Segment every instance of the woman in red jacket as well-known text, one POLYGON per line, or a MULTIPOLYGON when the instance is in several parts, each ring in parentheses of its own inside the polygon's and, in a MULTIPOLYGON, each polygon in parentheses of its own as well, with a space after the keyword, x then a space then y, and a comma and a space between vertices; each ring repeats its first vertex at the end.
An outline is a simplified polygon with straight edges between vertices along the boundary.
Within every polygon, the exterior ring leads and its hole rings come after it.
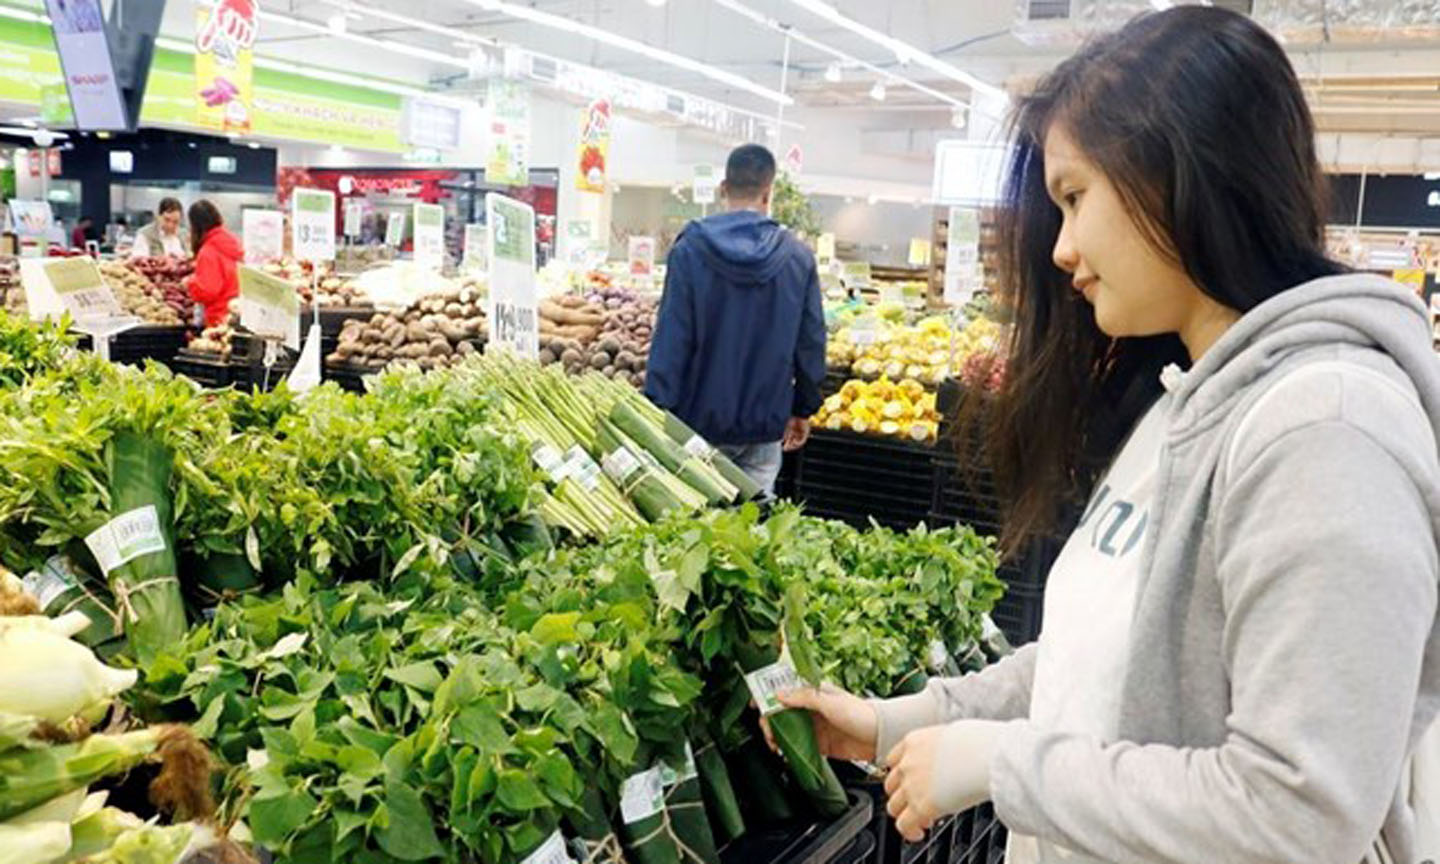
POLYGON ((188 212, 192 248, 197 250, 195 271, 189 284, 190 295, 204 310, 204 326, 209 327, 223 323, 228 316, 230 303, 239 294, 237 266, 243 259, 243 250, 238 239, 224 227, 223 218, 216 207, 207 200, 201 199, 191 205, 188 212))

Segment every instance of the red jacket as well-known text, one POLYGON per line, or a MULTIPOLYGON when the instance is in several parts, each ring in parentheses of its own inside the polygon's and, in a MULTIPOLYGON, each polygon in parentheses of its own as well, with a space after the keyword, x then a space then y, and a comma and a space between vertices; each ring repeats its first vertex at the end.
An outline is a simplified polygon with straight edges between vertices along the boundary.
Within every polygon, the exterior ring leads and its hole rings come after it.
POLYGON ((239 294, 237 266, 243 259, 243 250, 238 239, 221 225, 206 233, 196 257, 196 267, 190 283, 190 292, 193 299, 205 307, 205 325, 209 327, 223 323, 228 315, 230 302, 239 294))

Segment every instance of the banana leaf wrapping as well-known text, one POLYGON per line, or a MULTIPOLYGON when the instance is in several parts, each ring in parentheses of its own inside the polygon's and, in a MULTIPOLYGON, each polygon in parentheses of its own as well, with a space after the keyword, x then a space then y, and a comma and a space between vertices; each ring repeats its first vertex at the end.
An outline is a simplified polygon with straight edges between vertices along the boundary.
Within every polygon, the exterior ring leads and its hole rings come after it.
MULTIPOLYGON (((51 557, 42 568, 23 577, 27 590, 41 600, 43 613, 52 618, 57 618, 75 611, 82 612, 91 621, 91 625, 74 637, 76 641, 101 653, 112 654, 123 645, 123 630, 107 585, 82 569, 70 554, 62 553, 51 557)), ((81 552, 77 547, 76 554, 89 554, 81 552)))
POLYGON ((665 794, 665 808, 677 847, 681 854, 682 864, 719 864, 719 854, 706 810, 698 768, 692 759, 683 771, 673 772, 665 794))
POLYGON ((702 494, 713 504, 727 504, 734 500, 737 488, 723 480, 725 475, 713 476, 711 466, 687 452, 662 429, 657 428, 648 421, 629 402, 616 402, 609 415, 609 421, 656 458, 661 465, 702 494))
POLYGON ((728 844, 743 835, 746 829, 740 806, 723 758, 716 744, 706 739, 694 753, 707 814, 710 818, 712 830, 722 844, 728 844))
POLYGON ((786 780, 784 769, 771 755, 756 737, 748 737, 737 749, 728 754, 730 775, 749 811, 749 817, 763 827, 796 819, 796 813, 784 788, 786 780))
MULTIPOLYGON (((708 459, 721 476, 739 490, 737 501, 747 501, 758 497, 762 490, 750 477, 725 455, 709 447, 708 459)), ((698 435, 686 424, 673 414, 665 412, 665 431, 672 440, 684 446, 695 440, 700 440, 698 435)))
POLYGON ((929 679, 924 668, 916 667, 899 680, 892 689, 891 697, 916 694, 923 691, 926 687, 929 679))
POLYGON ((108 568, 108 579, 130 647, 142 665, 151 663, 161 652, 183 641, 187 627, 177 570, 173 525, 173 508, 169 489, 174 457, 168 448, 148 436, 121 431, 107 444, 112 512, 117 517, 153 510, 153 536, 138 540, 117 537, 121 559, 128 557, 124 544, 139 542, 143 552, 113 568, 108 568))
POLYGON ((576 848, 576 857, 578 864, 628 864, 618 835, 613 827, 609 814, 613 808, 608 807, 598 785, 587 785, 580 802, 580 808, 567 814, 567 821, 577 839, 572 845, 576 848))
POLYGON ((682 858, 669 815, 662 801, 653 813, 628 824, 622 815, 620 832, 626 856, 634 864, 681 864, 682 858))

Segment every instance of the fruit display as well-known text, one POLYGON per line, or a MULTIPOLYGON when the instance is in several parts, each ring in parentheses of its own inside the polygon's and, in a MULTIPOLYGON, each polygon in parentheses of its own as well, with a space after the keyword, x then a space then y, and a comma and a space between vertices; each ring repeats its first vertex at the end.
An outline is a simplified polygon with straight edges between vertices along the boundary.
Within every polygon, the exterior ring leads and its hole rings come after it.
POLYGON ((487 338, 487 323, 483 307, 471 291, 458 289, 424 298, 404 310, 390 313, 377 313, 367 320, 351 319, 343 325, 336 350, 326 357, 327 364, 377 370, 396 360, 412 360, 424 369, 454 365, 465 356, 476 353, 487 338))
POLYGON ((910 378, 932 388, 957 372, 972 354, 989 352, 1000 337, 1000 326, 985 318, 976 319, 958 333, 954 334, 944 316, 930 316, 911 326, 897 326, 869 319, 860 319, 835 333, 827 343, 827 365, 831 370, 851 374, 863 380, 873 380, 882 376, 892 379, 910 378))
POLYGON ((194 303, 185 282, 194 272, 194 259, 167 256, 133 259, 127 262, 128 266, 144 276, 161 291, 167 304, 171 306, 186 324, 193 319, 194 303))
POLYGON ((197 337, 190 342, 186 349, 188 353, 204 354, 222 358, 228 358, 232 351, 233 328, 227 323, 207 328, 197 337))
POLYGON ((960 381, 965 387, 993 393, 998 391, 1003 384, 1005 373, 1005 360, 999 354, 990 352, 977 352, 968 357, 961 369, 959 376, 960 381))
POLYGON ((843 385, 840 391, 828 397, 812 420, 815 425, 832 430, 848 430, 856 433, 908 439, 920 443, 933 443, 937 438, 940 419, 936 406, 936 396, 916 380, 906 379, 895 383, 883 375, 879 380, 871 382, 852 380, 843 385))
POLYGON ((572 296, 556 298, 541 304, 542 323, 540 360, 542 364, 562 363, 569 374, 580 374, 588 370, 597 371, 610 378, 643 387, 658 301, 652 297, 636 295, 624 288, 609 288, 603 293, 593 292, 584 299, 572 296), (573 332, 564 332, 564 328, 547 331, 544 325, 547 304, 565 304, 591 313, 590 322, 597 313, 602 324, 596 329, 590 324, 573 326, 573 332), (596 300, 607 304, 602 313, 596 300))
POLYGON ((138 271, 123 263, 116 261, 99 261, 97 265, 102 278, 110 288, 120 306, 126 313, 136 316, 149 323, 164 326, 179 326, 185 323, 180 313, 167 299, 166 293, 138 271))

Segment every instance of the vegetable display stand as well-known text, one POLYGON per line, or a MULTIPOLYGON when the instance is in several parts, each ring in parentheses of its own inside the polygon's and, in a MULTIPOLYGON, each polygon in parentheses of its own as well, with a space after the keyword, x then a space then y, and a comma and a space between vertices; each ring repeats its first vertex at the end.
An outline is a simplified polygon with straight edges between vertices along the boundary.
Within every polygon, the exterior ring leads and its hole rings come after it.
POLYGON ((232 383, 232 367, 228 359, 215 354, 191 353, 182 350, 168 365, 176 374, 183 375, 204 387, 215 389, 227 387, 232 383))
POLYGON ((995 817, 992 805, 986 804, 957 815, 954 826, 949 859, 945 864, 1000 864, 1004 861, 1009 830, 995 817))
MULTIPOLYGON (((322 306, 319 311, 319 322, 321 329, 321 337, 322 357, 327 356, 335 351, 339 340, 339 335, 346 321, 351 320, 369 320, 377 311, 372 307, 326 307, 322 306)), ((301 307, 300 316, 300 331, 302 335, 307 333, 315 318, 312 307, 306 305, 301 307)))
POLYGON ((813 432, 796 468, 793 495, 813 515, 838 519, 859 526, 867 525, 872 518, 880 524, 903 529, 924 521, 929 514, 933 497, 934 472, 932 448, 919 444, 869 437, 847 432, 821 429, 813 432))
POLYGON ((834 821, 792 823, 764 829, 752 829, 721 851, 721 864, 838 864, 842 861, 857 864, 864 860, 852 857, 855 840, 865 832, 873 817, 873 799, 862 792, 850 791, 849 796, 850 808, 834 821))
POLYGON ((278 347, 275 361, 268 371, 264 364, 265 340, 251 334, 237 332, 232 339, 233 351, 231 360, 233 384, 243 390, 274 390, 289 374, 295 366, 295 354, 284 347, 278 347))
POLYGON ((182 326, 165 326, 154 325, 134 327, 112 337, 109 357, 112 362, 130 365, 143 365, 145 360, 152 359, 166 365, 171 363, 186 343, 186 329, 182 326))
POLYGON ((364 392, 364 376, 376 374, 371 370, 346 364, 324 364, 322 368, 322 379, 328 381, 332 381, 344 390, 357 393, 364 392))

